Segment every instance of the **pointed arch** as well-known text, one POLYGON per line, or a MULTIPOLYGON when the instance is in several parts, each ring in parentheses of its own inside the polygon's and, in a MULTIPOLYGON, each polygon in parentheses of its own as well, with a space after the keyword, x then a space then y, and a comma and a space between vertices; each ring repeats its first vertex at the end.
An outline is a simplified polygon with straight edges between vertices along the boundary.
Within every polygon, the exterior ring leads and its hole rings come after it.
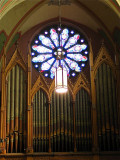
POLYGON ((88 93, 90 96, 90 85, 86 78, 84 74, 80 73, 82 74, 79 74, 79 76, 75 85, 73 89, 73 95, 76 96, 77 92, 82 88, 84 88, 88 93))
POLYGON ((49 88, 45 80, 42 75, 40 75, 34 85, 31 90, 31 94, 32 102, 34 97, 34 96, 37 91, 41 88, 44 90, 47 95, 48 101, 50 99, 49 92, 49 88))
POLYGON ((48 108, 47 97, 48 99, 46 92, 41 87, 35 94, 33 100, 33 120, 32 118, 33 124, 33 148, 34 152, 48 152, 48 147, 49 147, 48 143, 48 139, 49 129, 48 131, 49 125, 49 119, 48 114, 49 116, 48 108))
POLYGON ((97 71, 101 64, 104 63, 108 64, 111 68, 115 76, 115 65, 110 55, 109 54, 107 49, 104 44, 102 44, 100 49, 98 55, 95 60, 94 67, 93 66, 94 70, 94 76, 96 76, 97 71))
POLYGON ((91 113, 91 109, 90 96, 86 89, 85 90, 82 86, 79 91, 78 91, 76 95, 75 108, 75 117, 76 121, 75 125, 76 129, 76 143, 77 151, 91 151, 92 147, 92 126, 91 113))
POLYGON ((6 75, 8 74, 11 69, 12 71, 12 69, 17 63, 24 71, 25 73, 27 70, 27 68, 25 63, 19 51, 17 50, 19 49, 16 49, 10 61, 6 67, 5 71, 6 75))
POLYGON ((23 152, 23 146, 25 146, 25 136, 23 136, 26 131, 26 115, 27 93, 26 95, 27 90, 26 79, 26 75, 23 69, 23 68, 18 65, 16 65, 8 72, 7 76, 6 93, 6 130, 7 142, 6 149, 7 153, 18 152, 23 152), (19 142, 18 140, 19 138, 19 142))

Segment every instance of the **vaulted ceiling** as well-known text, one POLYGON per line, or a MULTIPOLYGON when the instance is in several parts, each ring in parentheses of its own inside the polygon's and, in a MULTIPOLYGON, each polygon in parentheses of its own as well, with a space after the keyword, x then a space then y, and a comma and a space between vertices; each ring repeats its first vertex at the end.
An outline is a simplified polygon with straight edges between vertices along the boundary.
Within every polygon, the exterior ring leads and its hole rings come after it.
MULTIPOLYGON (((18 32, 22 35, 27 31, 38 24, 47 22, 48 21, 55 18, 58 18, 58 6, 56 5, 48 5, 48 4, 50 0, 1 0, 0 11, 0 32, 4 31, 8 38, 7 37, 8 43, 9 43, 13 36, 18 32)), ((101 29, 106 33, 108 37, 112 40, 113 33, 115 29, 116 28, 120 28, 120 9, 119 4, 119 0, 71 0, 71 5, 62 5, 61 8, 61 15, 63 19, 66 19, 70 21, 79 23, 86 26, 90 28, 96 32, 100 29, 101 29)))

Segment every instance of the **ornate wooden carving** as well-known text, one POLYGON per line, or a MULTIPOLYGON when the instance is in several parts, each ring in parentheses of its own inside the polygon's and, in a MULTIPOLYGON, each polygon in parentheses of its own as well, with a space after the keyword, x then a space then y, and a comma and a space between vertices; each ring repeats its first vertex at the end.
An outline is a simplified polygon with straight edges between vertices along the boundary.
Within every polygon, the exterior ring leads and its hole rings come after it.
POLYGON ((73 95, 76 96, 77 92, 82 88, 84 88, 90 95, 90 85, 86 78, 84 74, 81 73, 78 78, 73 89, 73 95))
POLYGON ((31 90, 31 97, 33 101, 33 98, 36 92, 41 88, 45 91, 48 97, 46 98, 50 99, 49 96, 50 98, 49 93, 49 89, 47 84, 42 75, 40 75, 34 85, 31 90))
POLYGON ((93 68, 94 72, 94 76, 95 76, 97 71, 99 67, 102 63, 105 63, 109 65, 113 71, 114 75, 115 73, 115 65, 111 57, 108 52, 108 51, 105 46, 103 42, 101 46, 101 47, 98 53, 98 55, 95 60, 93 68))
POLYGON ((27 68, 25 63, 19 51, 17 50, 19 49, 16 49, 9 63, 6 67, 5 71, 6 75, 7 75, 10 70, 17 64, 21 66, 26 73, 27 69, 27 68))
POLYGON ((1 76, 2 80, 1 84, 2 82, 1 97, 1 101, 0 116, 0 139, 1 137, 0 149, 2 153, 6 153, 5 145, 6 145, 5 141, 6 135, 6 79, 5 75, 6 59, 6 50, 4 45, 4 47, 2 59, 2 71, 0 72, 2 72, 1 76))

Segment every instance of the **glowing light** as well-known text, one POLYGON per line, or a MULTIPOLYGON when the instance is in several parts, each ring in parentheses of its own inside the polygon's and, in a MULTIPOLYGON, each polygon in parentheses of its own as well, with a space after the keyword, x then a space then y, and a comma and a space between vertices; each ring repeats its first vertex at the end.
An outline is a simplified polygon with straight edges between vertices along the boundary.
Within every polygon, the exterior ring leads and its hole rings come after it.
POLYGON ((56 69, 55 76, 55 89, 57 93, 63 93, 67 92, 68 88, 67 87, 67 70, 65 68, 59 67, 56 69))
POLYGON ((72 76, 75 76, 75 73, 72 73, 72 76))
POLYGON ((79 40, 82 42, 84 42, 84 39, 79 40))

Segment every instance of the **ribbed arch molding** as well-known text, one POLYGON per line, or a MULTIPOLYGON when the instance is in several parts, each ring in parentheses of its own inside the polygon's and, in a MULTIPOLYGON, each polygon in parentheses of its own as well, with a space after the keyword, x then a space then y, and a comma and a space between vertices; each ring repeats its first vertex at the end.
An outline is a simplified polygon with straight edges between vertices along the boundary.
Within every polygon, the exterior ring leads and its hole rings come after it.
POLYGON ((97 117, 98 129, 98 133, 99 147, 101 151, 106 151, 119 150, 120 146, 119 147, 120 142, 119 144, 118 122, 117 111, 116 90, 116 81, 113 75, 112 70, 107 64, 103 63, 98 69, 96 76, 96 94, 97 112, 97 117))
POLYGON ((68 92, 64 94, 59 94, 54 91, 52 94, 51 101, 51 148, 53 152, 63 152, 72 151, 74 150, 73 133, 73 110, 71 96, 69 92, 68 92))
POLYGON ((91 151, 92 147, 92 136, 91 119, 91 108, 90 97, 87 91, 83 88, 81 88, 78 92, 76 96, 75 109, 75 122, 76 126, 75 124, 76 130, 76 141, 77 151, 91 151))
POLYGON ((7 139, 6 148, 7 153, 18 152, 24 152, 25 145, 25 141, 26 137, 25 138, 26 126, 26 100, 27 96, 26 87, 26 77, 25 73, 22 68, 18 65, 12 68, 12 70, 8 73, 7 80, 7 94, 6 113, 6 135, 7 139))

